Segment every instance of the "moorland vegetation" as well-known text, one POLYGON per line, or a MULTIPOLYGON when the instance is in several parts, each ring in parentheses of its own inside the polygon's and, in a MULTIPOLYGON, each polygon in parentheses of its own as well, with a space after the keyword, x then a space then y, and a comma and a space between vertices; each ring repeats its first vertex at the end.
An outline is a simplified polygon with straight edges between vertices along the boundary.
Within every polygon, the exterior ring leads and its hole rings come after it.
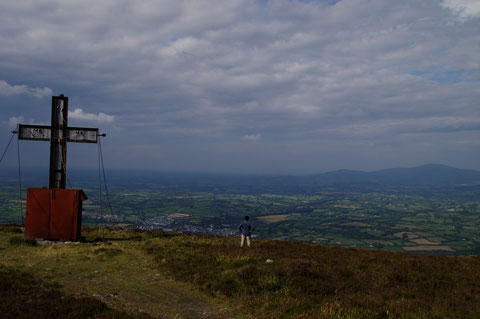
POLYGON ((19 226, 1 226, 0 231, 0 309, 2 314, 12 318, 91 318, 141 317, 163 318, 480 318, 480 257, 472 257, 420 255, 327 246, 319 244, 255 239, 251 249, 240 248, 238 238, 135 230, 86 228, 82 231, 87 239, 81 243, 40 243, 24 239, 19 226))

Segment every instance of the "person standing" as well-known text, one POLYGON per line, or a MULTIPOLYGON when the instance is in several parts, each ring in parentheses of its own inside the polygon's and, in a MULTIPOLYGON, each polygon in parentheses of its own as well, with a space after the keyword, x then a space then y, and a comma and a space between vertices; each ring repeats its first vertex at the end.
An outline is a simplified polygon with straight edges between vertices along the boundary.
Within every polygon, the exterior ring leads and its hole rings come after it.
POLYGON ((248 248, 249 247, 251 247, 251 234, 254 229, 254 228, 249 221, 249 216, 245 216, 244 219, 244 221, 239 225, 239 229, 241 233, 241 241, 240 246, 243 247, 244 245, 245 240, 246 238, 248 248))

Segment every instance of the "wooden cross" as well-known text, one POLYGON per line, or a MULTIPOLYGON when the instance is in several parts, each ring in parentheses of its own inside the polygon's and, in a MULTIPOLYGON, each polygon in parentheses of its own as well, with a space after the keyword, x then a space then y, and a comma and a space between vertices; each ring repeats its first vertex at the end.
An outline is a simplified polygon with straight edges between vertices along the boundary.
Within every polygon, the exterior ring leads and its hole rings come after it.
POLYGON ((29 125, 19 124, 19 139, 25 140, 50 141, 50 161, 49 188, 54 188, 65 189, 66 176, 67 142, 90 143, 98 143, 98 128, 68 127, 68 98, 63 95, 57 96, 52 96, 52 103, 51 126, 35 125, 29 125))

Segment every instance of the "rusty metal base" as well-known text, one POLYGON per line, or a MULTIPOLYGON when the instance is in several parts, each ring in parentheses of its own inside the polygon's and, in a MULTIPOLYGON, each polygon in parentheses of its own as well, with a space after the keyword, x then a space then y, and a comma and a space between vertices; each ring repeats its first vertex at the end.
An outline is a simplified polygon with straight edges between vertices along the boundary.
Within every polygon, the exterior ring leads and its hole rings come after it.
POLYGON ((81 233, 82 209, 82 202, 87 199, 83 191, 78 189, 32 188, 27 189, 27 201, 25 227, 25 236, 31 238, 41 238, 53 240, 67 240, 76 241, 80 239, 81 233))

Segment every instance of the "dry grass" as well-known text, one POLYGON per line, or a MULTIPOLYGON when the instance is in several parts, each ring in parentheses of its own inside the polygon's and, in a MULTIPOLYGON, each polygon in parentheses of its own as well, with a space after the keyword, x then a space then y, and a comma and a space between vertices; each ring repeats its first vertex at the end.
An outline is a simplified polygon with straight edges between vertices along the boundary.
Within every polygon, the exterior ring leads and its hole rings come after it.
POLYGON ((154 238, 145 242, 145 249, 156 258, 160 269, 168 272, 177 280, 191 283, 213 296, 242 301, 250 311, 249 318, 442 318, 471 318, 480 317, 480 259, 476 257, 451 257, 416 255, 333 247, 307 243, 254 240, 252 249, 240 249, 236 239, 210 236, 181 235, 167 238, 154 238), (270 258, 274 263, 265 263, 270 258))
MULTIPOLYGON (((160 318, 232 318, 230 307, 195 290, 189 284, 176 282, 159 270, 153 258, 141 249, 144 233, 116 230, 105 230, 106 241, 95 241, 94 238, 102 236, 102 231, 91 229, 83 232, 89 240, 85 243, 52 243, 34 246, 24 245, 10 245, 9 240, 14 237, 19 242, 24 239, 22 234, 0 232, 0 268, 5 270, 18 269, 23 271, 32 278, 41 279, 30 288, 34 293, 41 282, 57 285, 56 293, 64 297, 82 300, 90 300, 100 303, 106 310, 133 316, 160 318)), ((51 318, 64 318, 69 316, 54 316, 51 318)), ((89 316, 79 316, 84 318, 89 316)))
POLYGON ((78 244, 53 244, 32 246, 10 238, 22 238, 22 234, 13 229, 4 230, 0 229, 0 311, 12 318, 22 318, 21 312, 36 314, 37 318, 89 317, 107 318, 140 317, 169 318, 355 318, 480 318, 480 257, 451 257, 416 255, 324 246, 310 243, 254 240, 252 249, 239 248, 237 238, 134 231, 105 230, 106 242, 92 240, 102 232, 92 229, 83 231, 89 241, 78 244))
POLYGON ((52 284, 34 277, 29 273, 24 271, 20 271, 15 268, 0 266, 0 309, 2 318, 21 318, 26 319, 30 318, 34 319, 41 318, 136 318, 151 318, 145 314, 130 314, 123 311, 114 310, 110 308, 104 303, 94 297, 65 295, 60 289, 58 285, 52 284))
POLYGON ((450 247, 446 246, 434 246, 424 245, 421 245, 417 246, 404 247, 402 248, 406 251, 414 252, 415 251, 445 251, 452 252, 455 250, 450 247))

